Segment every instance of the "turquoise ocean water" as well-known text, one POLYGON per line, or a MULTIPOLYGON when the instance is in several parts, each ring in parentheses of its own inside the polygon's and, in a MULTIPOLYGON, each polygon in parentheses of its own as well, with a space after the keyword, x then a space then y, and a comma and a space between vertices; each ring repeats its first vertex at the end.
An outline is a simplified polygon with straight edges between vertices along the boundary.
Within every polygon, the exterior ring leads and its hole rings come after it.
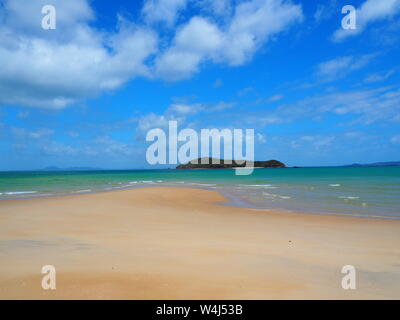
POLYGON ((260 169, 255 169, 252 175, 244 176, 236 176, 233 169, 168 170, 57 171, 53 172, 44 171, 26 172, 0 172, 0 200, 50 196, 68 194, 77 194, 107 191, 145 186, 167 186, 196 187, 219 191, 229 198, 231 204, 246 207, 291 210, 309 213, 331 214, 357 216, 384 217, 394 219, 400 219, 400 167, 322 167, 314 168, 260 169))

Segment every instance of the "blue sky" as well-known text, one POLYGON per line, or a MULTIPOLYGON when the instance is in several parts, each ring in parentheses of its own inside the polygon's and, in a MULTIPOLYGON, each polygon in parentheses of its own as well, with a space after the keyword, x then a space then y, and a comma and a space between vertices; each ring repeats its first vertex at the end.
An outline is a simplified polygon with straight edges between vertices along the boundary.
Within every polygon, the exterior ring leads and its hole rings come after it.
POLYGON ((289 165, 307 166, 400 160, 400 0, 320 1, 247 0, 243 1, 215 0, 93 1, 81 0, 0 0, 0 170, 22 170, 42 168, 48 166, 87 166, 118 169, 123 168, 149 168, 145 158, 146 147, 145 133, 153 127, 165 127, 168 120, 177 120, 180 128, 254 128, 256 133, 255 155, 257 160, 278 159, 289 165), (357 8, 357 30, 341 29, 342 7, 348 3, 357 8), (41 7, 47 4, 55 5, 57 16, 56 30, 43 30, 41 7))

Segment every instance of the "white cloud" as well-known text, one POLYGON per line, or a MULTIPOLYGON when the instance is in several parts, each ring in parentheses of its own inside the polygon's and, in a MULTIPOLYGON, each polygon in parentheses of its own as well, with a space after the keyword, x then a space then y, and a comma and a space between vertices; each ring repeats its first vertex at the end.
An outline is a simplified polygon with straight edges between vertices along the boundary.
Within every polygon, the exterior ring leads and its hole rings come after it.
POLYGON ((294 23, 301 21, 303 17, 301 6, 279 0, 255 0, 242 3, 237 6, 235 10, 235 14, 229 27, 227 49, 226 53, 229 64, 234 65, 241 65, 251 57, 259 46, 271 39, 271 37, 283 31, 294 23))
MULTIPOLYGON (((301 122, 302 120, 313 121, 320 123, 333 114, 339 123, 344 126, 357 124, 368 125, 374 123, 400 123, 400 90, 394 86, 388 86, 371 89, 369 88, 344 91, 336 91, 332 90, 328 93, 320 94, 312 96, 290 103, 281 104, 273 108, 269 108, 262 112, 259 110, 248 110, 245 112, 224 113, 224 120, 229 119, 233 124, 237 123, 241 126, 249 126, 260 129, 273 125, 297 122, 301 122)), ((305 135, 300 141, 312 140, 313 136, 305 135)))
POLYGON ((333 92, 328 94, 310 97, 292 105, 282 105, 273 115, 292 121, 299 118, 313 118, 318 117, 326 113, 333 113, 337 115, 353 115, 357 121, 367 124, 380 121, 400 122, 399 106, 400 104, 400 89, 391 87, 382 87, 374 89, 369 89, 353 90, 342 92, 333 92))
POLYGON ((280 94, 277 94, 272 96, 268 98, 267 98, 266 102, 268 103, 275 102, 281 100, 284 96, 280 94))
POLYGON ((208 19, 198 16, 191 18, 189 22, 177 31, 172 46, 165 51, 156 61, 156 71, 162 78, 173 81, 187 78, 198 71, 202 62, 211 61, 215 63, 226 63, 232 66, 242 65, 251 58, 257 49, 263 44, 269 41, 275 35, 283 31, 294 23, 301 21, 302 17, 301 6, 279 0, 251 0, 237 5, 234 14, 226 25, 221 27, 208 19))
POLYGON ((170 106, 167 110, 167 115, 171 115, 174 119, 175 118, 183 116, 185 117, 187 116, 196 114, 203 109, 203 105, 198 103, 194 104, 175 103, 170 106))
POLYGON ((367 76, 364 81, 367 82, 378 82, 383 81, 387 79, 392 76, 395 72, 395 70, 391 69, 393 70, 390 70, 382 72, 374 73, 367 76))
POLYGON ((233 66, 241 65, 250 60, 256 51, 276 35, 302 19, 302 7, 285 0, 251 0, 234 5, 222 1, 212 10, 214 16, 206 18, 201 16, 187 17, 188 21, 177 27, 171 40, 155 23, 164 22, 171 26, 176 22, 180 12, 186 9, 187 0, 163 0, 145 1, 142 13, 141 25, 120 17, 115 31, 100 31, 91 25, 96 18, 88 0, 40 0, 34 1, 4 0, 4 5, 0 7, 0 19, 2 23, 0 30, 0 61, 7 61, 0 69, 0 105, 14 105, 52 109, 61 109, 106 91, 118 89, 128 81, 137 77, 162 78, 168 80, 178 80, 190 77, 194 73, 200 70, 202 62, 223 63, 233 66), (57 11, 57 30, 45 30, 41 29, 42 5, 54 5, 57 11), (217 11, 224 7, 232 9, 226 19, 216 19, 217 11), (163 38, 159 42, 159 33, 163 38))
POLYGON ((336 12, 337 4, 337 0, 331 0, 326 4, 318 4, 317 8, 314 14, 314 19, 316 23, 320 23, 321 21, 326 20, 332 17, 336 12))
POLYGON ((169 26, 173 26, 175 23, 178 16, 179 12, 185 8, 187 4, 187 0, 146 0, 142 9, 142 13, 144 17, 147 22, 152 23, 162 22, 169 26))
POLYGON ((13 134, 16 138, 21 139, 29 139, 27 138, 35 139, 39 139, 47 137, 53 135, 54 131, 50 129, 46 128, 41 128, 34 130, 28 130, 24 128, 19 128, 13 127, 15 128, 11 128, 13 134))
POLYGON ((326 136, 324 135, 317 135, 313 136, 302 136, 299 138, 290 141, 290 144, 292 148, 300 148, 300 147, 304 150, 308 150, 312 149, 316 151, 321 151, 321 149, 325 149, 332 145, 332 144, 336 139, 336 137, 331 135, 326 136))
POLYGON ((65 144, 59 142, 51 141, 41 146, 41 150, 44 154, 54 156, 67 156, 65 155, 72 156, 78 154, 78 149, 65 144))
POLYGON ((262 133, 257 133, 256 135, 257 141, 261 144, 262 144, 266 143, 267 139, 266 141, 265 135, 261 134, 262 133))
POLYGON ((103 34, 89 27, 88 23, 93 18, 93 13, 85 0, 54 1, 54 0, 26 1, 27 7, 21 5, 21 1, 13 0, 6 0, 4 9, 0 9, 5 16, 3 25, 0 31, 0 61, 7 61, 0 69, 0 104, 30 106, 42 108, 60 109, 81 99, 94 96, 102 91, 115 89, 131 78, 140 75, 146 75, 147 69, 143 61, 156 50, 157 37, 152 31, 134 26, 125 21, 121 20, 118 32, 114 34, 103 34), (41 8, 42 4, 54 4, 57 10, 57 30, 41 30, 41 8))
POLYGON ((142 139, 150 129, 159 128, 164 130, 168 130, 169 121, 177 121, 179 126, 193 127, 193 123, 189 122, 191 116, 200 114, 201 113, 216 113, 233 107, 236 103, 230 103, 222 101, 215 104, 195 103, 173 103, 167 108, 163 114, 148 113, 139 117, 135 120, 137 123, 136 134, 138 139, 142 139))
POLYGON ((218 16, 226 16, 231 14, 233 9, 233 1, 229 0, 197 0, 197 4, 205 11, 218 16))
POLYGON ((394 136, 390 139, 391 143, 395 144, 400 143, 400 135, 396 135, 394 136))
POLYGON ((190 21, 177 32, 174 41, 174 45, 165 52, 156 62, 156 69, 158 74, 163 78, 170 80, 178 80, 188 78, 194 72, 198 71, 200 62, 207 57, 211 58, 217 54, 222 49, 223 41, 223 35, 216 25, 201 17, 193 17, 190 21))
POLYGON ((321 77, 326 78, 326 80, 333 80, 337 78, 348 74, 353 71, 360 69, 368 64, 373 57, 375 57, 375 54, 368 54, 370 55, 357 56, 357 57, 353 56, 349 56, 339 57, 320 63, 317 67, 317 75, 321 77))
POLYGON ((350 29, 346 30, 341 28, 336 31, 333 36, 333 41, 340 41, 350 36, 358 35, 358 34, 362 33, 367 26, 369 24, 379 20, 389 19, 397 15, 400 11, 400 0, 367 0, 362 4, 360 8, 356 10, 356 17, 357 25, 355 30, 350 29))
POLYGON ((91 153, 106 153, 114 155, 122 155, 129 156, 135 154, 135 146, 127 144, 117 140, 113 139, 108 136, 102 136, 97 138, 93 142, 95 148, 86 147, 85 152, 90 154, 91 153))

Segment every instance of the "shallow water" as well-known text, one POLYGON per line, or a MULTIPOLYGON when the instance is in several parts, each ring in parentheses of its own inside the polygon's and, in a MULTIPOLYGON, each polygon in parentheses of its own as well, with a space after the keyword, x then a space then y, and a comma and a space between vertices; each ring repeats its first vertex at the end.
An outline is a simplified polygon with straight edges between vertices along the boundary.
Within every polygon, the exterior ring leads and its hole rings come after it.
POLYGON ((292 210, 313 213, 325 213, 358 216, 373 216, 400 219, 400 167, 323 167, 317 168, 257 169, 249 176, 237 176, 233 169, 175 170, 121 170, 87 171, 64 171, 48 172, 44 171, 26 172, 0 172, 0 200, 26 198, 68 194, 80 194, 144 186, 180 186, 197 187, 220 191, 231 199, 234 204, 248 207, 274 209, 292 210))

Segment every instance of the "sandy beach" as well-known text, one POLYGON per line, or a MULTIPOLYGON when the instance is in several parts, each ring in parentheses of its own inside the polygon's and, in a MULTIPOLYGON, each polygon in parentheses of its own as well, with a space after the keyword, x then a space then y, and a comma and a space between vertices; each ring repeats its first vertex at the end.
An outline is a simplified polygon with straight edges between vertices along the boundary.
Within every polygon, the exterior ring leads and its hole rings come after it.
POLYGON ((400 299, 400 221, 313 215, 238 208, 220 204, 227 199, 215 192, 201 189, 154 187, 99 193, 36 199, 0 201, 0 299, 400 299), (344 290, 341 286, 342 275, 341 268, 345 265, 353 265, 357 272, 357 290, 344 290), (57 290, 42 290, 42 265, 54 265, 57 272, 57 290))

